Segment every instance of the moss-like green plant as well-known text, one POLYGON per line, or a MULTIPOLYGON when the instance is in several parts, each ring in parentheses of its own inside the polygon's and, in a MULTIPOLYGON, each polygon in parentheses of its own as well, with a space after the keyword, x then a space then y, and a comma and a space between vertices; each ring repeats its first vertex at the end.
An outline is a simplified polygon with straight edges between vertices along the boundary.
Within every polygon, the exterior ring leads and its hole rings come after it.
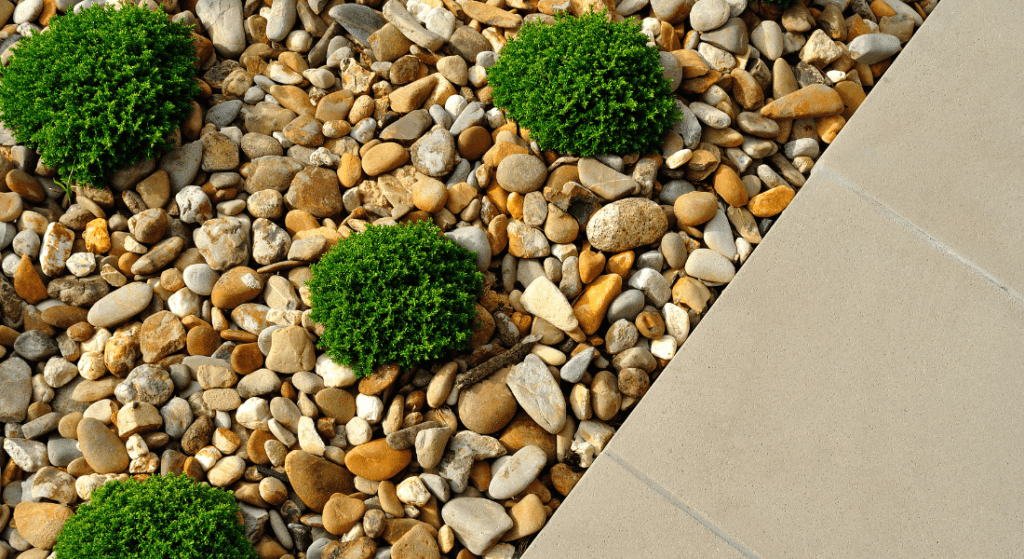
POLYGON ((171 21, 165 13, 128 5, 120 9, 98 5, 52 18, 48 31, 21 38, 0 82, 0 117, 20 143, 39 151, 44 165, 59 169, 61 178, 101 188, 111 172, 140 160, 151 158, 173 147, 168 137, 191 112, 190 100, 199 93, 194 63, 197 59, 189 28, 171 21))
POLYGON ((92 493, 90 502, 79 506, 76 513, 67 520, 57 537, 55 549, 57 559, 209 559, 215 557, 223 559, 256 559, 257 555, 238 518, 239 508, 233 495, 225 490, 197 484, 187 476, 152 476, 141 483, 134 480, 108 482, 92 493))
POLYGON ((646 153, 659 148, 662 135, 681 115, 675 106, 670 83, 664 76, 657 48, 647 46, 648 38, 640 32, 640 23, 630 20, 620 23, 609 22, 605 14, 592 12, 575 18, 559 12, 554 24, 531 22, 523 25, 515 39, 507 43, 495 65, 488 69, 488 83, 493 87, 492 101, 517 123, 528 129, 541 148, 577 155, 646 153))
POLYGON ((425 360, 441 358, 450 349, 467 350, 476 315, 473 305, 482 292, 483 275, 476 269, 474 254, 443 235, 438 227, 427 221, 410 225, 372 226, 338 243, 311 268, 312 276, 308 283, 312 307, 311 318, 325 328, 318 344, 334 362, 351 367, 359 378, 370 375, 375 364, 397 362, 402 368, 409 368, 425 360))

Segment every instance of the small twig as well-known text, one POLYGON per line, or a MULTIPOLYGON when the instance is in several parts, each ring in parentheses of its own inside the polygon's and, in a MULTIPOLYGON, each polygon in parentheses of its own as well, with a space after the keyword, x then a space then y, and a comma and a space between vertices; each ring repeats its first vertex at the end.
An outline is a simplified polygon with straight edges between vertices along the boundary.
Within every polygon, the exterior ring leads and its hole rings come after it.
POLYGON ((524 338, 508 350, 488 360, 482 364, 458 376, 455 383, 455 387, 460 389, 479 381, 511 363, 517 362, 529 353, 533 345, 541 339, 540 335, 533 334, 524 338))

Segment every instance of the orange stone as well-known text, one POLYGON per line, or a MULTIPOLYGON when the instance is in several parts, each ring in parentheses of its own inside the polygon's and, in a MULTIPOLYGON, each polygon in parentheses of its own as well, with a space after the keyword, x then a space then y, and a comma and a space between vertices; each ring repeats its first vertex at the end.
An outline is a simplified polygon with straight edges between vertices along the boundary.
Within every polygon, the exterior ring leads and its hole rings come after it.
POLYGON ((635 261, 635 251, 629 250, 614 255, 609 258, 605 267, 605 273, 616 274, 622 277, 624 282, 629 271, 635 261))
POLYGON ((623 278, 617 274, 606 274, 593 281, 584 291, 573 306, 573 310, 581 329, 588 335, 594 334, 598 329, 604 318, 611 301, 620 294, 622 290, 623 278))
POLYGON ((789 94, 766 105, 761 109, 760 114, 768 118, 779 119, 814 118, 841 114, 845 108, 841 97, 834 89, 822 84, 815 84, 800 89, 789 94))
POLYGON ((752 198, 748 204, 748 208, 753 215, 757 217, 771 217, 777 215, 783 211, 793 199, 795 195, 795 191, 791 188, 786 186, 779 186, 761 193, 752 198))
POLYGON ((579 268, 581 280, 583 284, 588 284, 595 280, 601 273, 605 267, 606 257, 601 253, 596 253, 589 250, 586 250, 579 254, 579 268))
POLYGON ((846 119, 840 115, 833 115, 835 116, 823 117, 816 120, 816 126, 818 135, 826 144, 830 144, 846 124, 846 119))
POLYGON ((871 10, 878 18, 896 16, 896 11, 883 0, 874 0, 870 5, 871 10))
POLYGON ((111 240, 108 231, 107 220, 102 218, 96 218, 88 223, 83 234, 86 250, 95 254, 100 254, 107 253, 111 248, 111 240))
MULTIPOLYGON (((748 194, 744 185, 737 173, 732 168, 725 165, 720 165, 714 175, 714 189, 730 206, 737 207, 743 207, 748 201, 748 194)), ((717 212, 717 202, 715 205, 715 212, 717 212)))
POLYGON ((551 480, 556 490, 566 497, 583 476, 583 474, 575 472, 566 464, 560 463, 551 468, 551 480))
POLYGON ((32 264, 32 260, 27 255, 23 255, 15 272, 13 280, 15 290, 19 296, 30 304, 34 304, 40 302, 48 297, 45 284, 42 281, 32 264))
POLYGON ((395 476, 411 462, 413 453, 409 450, 396 450, 391 448, 384 439, 378 439, 355 447, 345 455, 345 466, 354 474, 372 481, 382 481, 387 480, 395 476))

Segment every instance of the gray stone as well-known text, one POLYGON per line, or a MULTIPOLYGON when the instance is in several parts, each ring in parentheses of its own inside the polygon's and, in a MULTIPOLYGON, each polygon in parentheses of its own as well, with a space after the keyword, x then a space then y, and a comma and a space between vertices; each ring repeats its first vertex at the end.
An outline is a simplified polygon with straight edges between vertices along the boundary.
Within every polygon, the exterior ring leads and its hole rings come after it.
POLYGON ((638 184, 632 178, 609 167, 595 158, 588 157, 580 159, 578 163, 578 169, 580 177, 580 183, 605 200, 614 201, 637 192, 638 184))
POLYGON ((491 260, 491 249, 486 232, 479 228, 470 226, 472 227, 462 227, 446 233, 445 236, 453 240, 464 248, 476 254, 476 265, 481 274, 486 272, 491 260))
POLYGON ((31 440, 56 430, 60 421, 62 414, 55 412, 51 412, 22 425, 22 433, 24 438, 31 440))
POLYGON ((481 556, 508 531, 512 528, 513 522, 500 504, 485 498, 466 497, 454 499, 445 504, 441 511, 444 522, 450 527, 459 541, 472 553, 481 556))
POLYGON ((564 364, 560 370, 560 378, 564 381, 572 383, 578 382, 583 376, 596 353, 596 348, 589 347, 571 358, 564 364))
POLYGON ((782 56, 784 47, 783 32, 778 23, 772 20, 764 20, 753 29, 750 34, 750 41, 758 51, 768 59, 773 61, 782 56))
POLYGON ((171 193, 175 194, 189 184, 196 175, 201 165, 203 152, 201 141, 195 141, 181 146, 163 155, 160 160, 160 168, 167 172, 170 184, 171 193))
POLYGON ((711 31, 720 27, 727 22, 731 14, 730 5, 723 0, 701 0, 695 4, 689 14, 691 26, 694 30, 701 32, 711 31))
POLYGON ((352 3, 335 6, 328 12, 329 16, 338 22, 350 34, 365 47, 370 48, 368 37, 388 23, 379 13, 367 6, 352 3))
POLYGON ((638 341, 639 333, 636 327, 632 322, 623 319, 617 321, 610 326, 605 337, 605 351, 613 355, 630 348, 634 347, 638 341))
POLYGON ((32 394, 31 369, 25 361, 17 357, 11 357, 0 365, 0 384, 3 388, 0 392, 0 421, 8 423, 25 421, 27 408, 31 402, 32 394))
POLYGON ((205 123, 212 124, 218 128, 226 127, 232 123, 238 115, 243 103, 241 100, 230 100, 211 107, 207 112, 205 116, 205 123))
MULTIPOLYGON (((657 307, 661 307, 671 299, 671 284, 661 273, 650 268, 644 268, 637 271, 630 279, 628 283, 630 287, 642 291, 649 303, 657 307)), ((724 213, 720 213, 724 219, 724 213)), ((728 222, 726 219, 726 224, 728 227, 728 222)))
POLYGON ((196 14, 207 31, 208 35, 219 55, 228 59, 236 58, 242 53, 246 46, 246 41, 242 18, 243 7, 241 0, 200 0, 196 5, 196 14))
POLYGON ((747 51, 748 43, 748 35, 746 25, 741 18, 733 17, 728 20, 724 25, 713 31, 705 33, 701 35, 701 40, 717 46, 733 54, 743 54, 747 51))
POLYGON ((866 64, 875 64, 899 52, 901 43, 898 37, 884 33, 861 34, 848 44, 851 58, 858 62, 866 64))
POLYGON ((60 468, 65 468, 74 460, 83 456, 77 445, 77 440, 59 437, 51 437, 47 443, 47 455, 49 463, 54 466, 60 468))
POLYGON ((188 429, 192 422, 194 417, 191 407, 186 400, 179 397, 173 397, 165 404, 160 409, 160 414, 163 420, 163 431, 167 433, 172 439, 180 439, 188 429))
POLYGON ((37 330, 29 330, 19 335, 14 344, 14 350, 20 355, 26 359, 32 361, 39 361, 47 359, 59 352, 59 348, 56 342, 52 338, 37 330))
POLYGON ((271 8, 271 11, 267 19, 266 36, 272 41, 282 43, 294 26, 297 15, 296 8, 297 3, 296 0, 283 0, 279 3, 275 1, 271 8))
POLYGON ((521 407, 543 428, 550 433, 557 434, 565 424, 566 403, 563 393, 544 362, 536 355, 531 353, 526 356, 523 362, 515 366, 506 378, 506 382, 521 407))
POLYGON ((153 294, 153 288, 144 282, 136 282, 127 285, 105 296, 94 304, 87 315, 87 321, 95 327, 107 327, 116 325, 136 315, 148 306, 153 294))
POLYGON ((19 438, 8 438, 4 440, 3 447, 10 459, 22 469, 27 472, 35 472, 47 465, 47 458, 46 445, 38 441, 31 441, 19 438))
POLYGON ((214 270, 223 271, 231 267, 244 264, 248 257, 248 240, 245 227, 240 219, 231 217, 211 219, 194 231, 193 238, 196 246, 205 259, 207 264, 214 270))
MULTIPOLYGON (((443 177, 452 171, 458 158, 456 151, 455 140, 450 132, 439 126, 434 126, 432 130, 417 140, 410 148, 410 160, 414 167, 419 171, 431 177, 443 177)), ((425 117, 429 120, 429 116, 425 117)))
POLYGON ((495 460, 492 466, 492 478, 487 492, 489 497, 496 500, 509 499, 525 490, 527 486, 535 480, 547 462, 547 455, 540 447, 533 445, 527 445, 509 457, 503 457, 495 460))
POLYGON ((624 291, 614 299, 609 305, 606 315, 606 318, 610 324, 622 319, 633 321, 643 309, 645 304, 645 296, 643 292, 638 289, 629 289, 624 291))
POLYGON ((174 386, 168 374, 163 368, 154 365, 144 364, 132 370, 124 380, 115 387, 114 395, 122 405, 135 401, 145 402, 156 406, 160 406, 169 400, 173 394, 174 386))

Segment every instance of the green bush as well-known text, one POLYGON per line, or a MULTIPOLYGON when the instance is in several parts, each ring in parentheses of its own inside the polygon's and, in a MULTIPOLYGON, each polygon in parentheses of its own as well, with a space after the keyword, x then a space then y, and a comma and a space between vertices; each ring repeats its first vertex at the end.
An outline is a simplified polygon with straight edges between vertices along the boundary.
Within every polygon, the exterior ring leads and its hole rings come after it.
POLYGON ((128 5, 121 9, 97 5, 76 13, 53 17, 48 31, 21 38, 0 82, 0 118, 13 132, 18 142, 39 151, 44 165, 59 169, 61 178, 101 188, 111 172, 140 160, 151 158, 173 147, 168 137, 191 112, 190 100, 199 93, 194 63, 197 59, 189 28, 171 21, 166 14, 128 5))
POLYGON ((633 20, 617 23, 608 22, 604 12, 572 17, 560 12, 554 24, 531 22, 523 25, 515 39, 507 43, 495 65, 488 69, 488 81, 493 90, 492 101, 517 123, 526 128, 542 149, 581 156, 612 154, 645 153, 659 149, 662 134, 682 115, 675 106, 670 83, 664 76, 657 49, 646 45, 649 39, 640 32, 640 24, 633 20))
POLYGON ((358 377, 370 376, 374 365, 395 362, 406 369, 426 360, 440 358, 450 349, 467 350, 476 315, 473 305, 482 292, 483 275, 476 270, 474 254, 443 235, 438 227, 426 221, 411 225, 373 226, 338 243, 312 267, 312 276, 308 283, 312 305, 311 318, 325 328, 319 343, 333 361, 351 367, 358 377))
POLYGON ((255 549, 246 537, 244 527, 238 523, 238 506, 232 494, 225 490, 197 484, 187 476, 152 476, 141 483, 133 480, 109 482, 93 492, 89 503, 81 505, 58 534, 54 550, 58 559, 221 559, 257 559, 255 549))

